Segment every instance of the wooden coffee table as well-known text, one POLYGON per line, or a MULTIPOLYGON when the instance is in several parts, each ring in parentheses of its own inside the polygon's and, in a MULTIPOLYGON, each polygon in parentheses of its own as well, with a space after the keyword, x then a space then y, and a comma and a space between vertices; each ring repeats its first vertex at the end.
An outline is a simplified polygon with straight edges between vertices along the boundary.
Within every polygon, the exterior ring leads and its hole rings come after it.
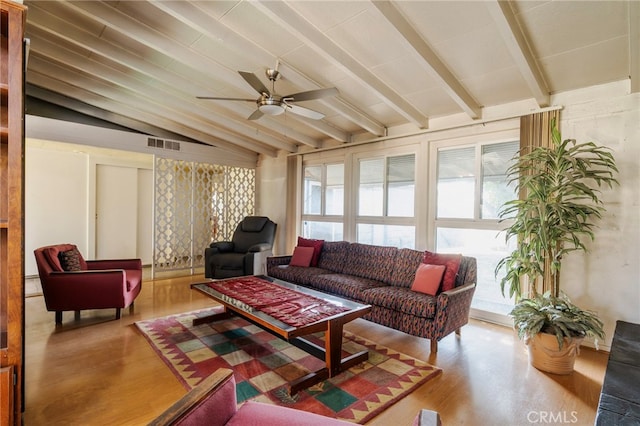
POLYGON ((343 325, 370 312, 371 306, 358 303, 335 296, 320 292, 266 276, 250 276, 221 280, 211 280, 201 283, 191 284, 192 288, 205 294, 224 306, 225 312, 193 320, 195 325, 222 319, 236 314, 244 318, 325 362, 326 367, 298 379, 290 384, 290 394, 292 395, 321 381, 334 376, 351 367, 367 360, 369 352, 365 350, 342 358, 343 325), (297 311, 294 321, 277 311, 279 307, 286 308, 294 304, 286 299, 300 294, 299 300, 304 300, 308 304, 297 311), (311 342, 303 337, 318 332, 325 332, 325 343, 324 348, 311 342), (278 293, 286 295, 280 299, 270 295, 278 293), (259 301, 261 295, 271 300, 259 301), (246 292, 242 291, 245 287, 251 290, 246 292), (249 286, 256 285, 255 291, 249 286))

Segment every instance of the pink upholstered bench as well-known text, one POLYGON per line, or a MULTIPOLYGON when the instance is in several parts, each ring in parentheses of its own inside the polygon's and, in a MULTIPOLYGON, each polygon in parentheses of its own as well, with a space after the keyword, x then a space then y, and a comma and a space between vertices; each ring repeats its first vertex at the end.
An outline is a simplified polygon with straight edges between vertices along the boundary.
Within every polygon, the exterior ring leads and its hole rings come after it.
MULTIPOLYGON (((338 426, 353 425, 351 423, 295 409, 252 401, 247 401, 238 409, 236 402, 236 384, 232 370, 221 368, 204 380, 148 425, 151 426, 167 426, 171 425, 188 426, 234 426, 275 426, 294 425, 317 426, 338 426)), ((413 426, 441 426, 440 419, 437 413, 429 410, 421 410, 414 419, 413 426)))
POLYGON ((288 424, 302 424, 310 426, 337 426, 352 425, 350 423, 307 412, 280 406, 250 401, 246 402, 238 410, 236 402, 236 385, 232 369, 219 369, 210 376, 204 380, 152 422, 150 426, 172 425, 191 426, 205 425, 210 426, 235 425, 248 426, 280 426, 288 424))

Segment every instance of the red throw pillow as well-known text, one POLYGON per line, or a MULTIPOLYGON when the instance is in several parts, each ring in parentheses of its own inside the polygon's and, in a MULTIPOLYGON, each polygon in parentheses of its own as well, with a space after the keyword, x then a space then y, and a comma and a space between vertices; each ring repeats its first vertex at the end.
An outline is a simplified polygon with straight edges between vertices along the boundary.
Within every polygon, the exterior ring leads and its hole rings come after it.
POLYGON ((310 266, 314 252, 314 247, 309 247, 297 246, 294 250, 292 257, 289 264, 291 266, 297 266, 306 267, 310 266))
POLYGON ((439 289, 447 266, 441 265, 426 264, 422 263, 418 268, 412 285, 411 290, 424 293, 435 296, 439 289))
POLYGON ((457 274, 462 256, 461 254, 447 254, 433 253, 425 250, 425 253, 423 263, 437 265, 445 265, 446 267, 442 284, 442 291, 447 291, 454 288, 457 274))
POLYGON ((314 247, 314 253, 311 262, 310 266, 317 266, 320 254, 323 248, 324 240, 312 239, 307 239, 302 237, 298 237, 297 245, 303 247, 314 247))

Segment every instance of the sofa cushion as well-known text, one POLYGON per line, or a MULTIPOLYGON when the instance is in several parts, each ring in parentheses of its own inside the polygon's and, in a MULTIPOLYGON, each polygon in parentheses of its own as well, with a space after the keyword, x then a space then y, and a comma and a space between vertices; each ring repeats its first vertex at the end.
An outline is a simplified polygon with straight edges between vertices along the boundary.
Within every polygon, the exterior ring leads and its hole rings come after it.
POLYGON ((413 291, 409 288, 388 286, 365 289, 360 295, 362 303, 374 305, 389 309, 408 315, 428 319, 434 318, 437 305, 437 298, 427 294, 413 291))
POLYGON ((323 274, 314 276, 312 285, 318 290, 336 295, 357 301, 361 301, 361 293, 365 290, 386 285, 379 281, 350 275, 333 273, 331 274, 323 274))
POLYGON ((386 283, 390 282, 398 249, 394 247, 376 246, 357 243, 352 243, 349 248, 346 261, 341 272, 347 274, 379 281, 386 283))
POLYGON ((349 249, 350 243, 345 241, 341 241, 335 242, 325 241, 318 263, 318 267, 324 269, 336 272, 341 272, 349 249))
POLYGON ((394 268, 390 279, 389 284, 396 286, 410 288, 414 280, 416 271, 419 265, 423 263, 424 253, 425 252, 406 248, 403 248, 398 250, 394 264, 394 268))
POLYGON ((443 276, 445 272, 446 266, 442 265, 437 265, 425 264, 423 263, 417 268, 414 281, 411 287, 411 290, 431 295, 436 295, 441 284, 443 276))
POLYGON ((447 291, 456 287, 456 279, 462 256, 461 254, 450 254, 434 253, 429 251, 425 251, 423 263, 428 264, 443 265, 447 266, 445 272, 441 288, 442 291, 447 291))
POLYGON ((297 245, 303 247, 311 247, 314 249, 313 256, 311 260, 310 266, 318 266, 319 258, 324 244, 324 240, 312 239, 307 239, 302 237, 298 237, 297 245))
POLYGON ((314 248, 312 247, 297 246, 294 250, 291 260, 289 264, 291 266, 309 267, 311 265, 314 254, 314 248))
POLYGON ((269 276, 289 282, 313 288, 317 288, 314 284, 314 277, 318 275, 331 273, 331 271, 311 266, 305 267, 286 265, 278 265, 280 266, 269 268, 269 276))

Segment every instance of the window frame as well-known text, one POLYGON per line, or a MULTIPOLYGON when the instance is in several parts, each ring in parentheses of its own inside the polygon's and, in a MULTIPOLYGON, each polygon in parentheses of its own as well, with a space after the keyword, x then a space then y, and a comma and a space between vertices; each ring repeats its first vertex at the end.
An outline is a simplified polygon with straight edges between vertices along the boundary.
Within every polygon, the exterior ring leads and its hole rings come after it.
POLYGON ((300 174, 301 178, 300 214, 300 230, 302 234, 304 227, 304 222, 314 222, 337 223, 341 223, 343 228, 343 236, 346 228, 345 221, 347 207, 346 204, 348 199, 347 194, 346 174, 347 172, 346 161, 335 159, 326 159, 323 161, 306 161, 301 165, 300 174), (327 171, 327 167, 333 165, 343 165, 343 211, 342 215, 330 215, 326 214, 327 171), (320 214, 315 214, 305 213, 305 169, 308 167, 321 167, 321 176, 320 183, 321 201, 320 214))
POLYGON ((428 245, 430 247, 436 247, 435 235, 437 227, 458 227, 463 224, 478 226, 478 229, 491 229, 498 226, 500 231, 508 226, 508 220, 492 219, 481 219, 481 208, 482 182, 480 178, 482 174, 482 164, 481 160, 482 146, 515 141, 519 140, 519 134, 512 131, 503 132, 471 136, 454 140, 445 140, 432 143, 429 148, 429 162, 428 167, 429 171, 428 184, 429 188, 428 219, 430 231, 428 245), (474 215, 473 219, 457 218, 437 218, 438 152, 442 148, 448 150, 475 146, 476 162, 474 170, 474 198, 474 215))
MULTIPOLYGON (((510 221, 497 218, 481 218, 482 186, 482 146, 501 143, 519 141, 519 127, 500 131, 432 142, 429 147, 428 177, 429 195, 429 200, 427 204, 428 214, 428 237, 427 246, 437 251, 437 237, 438 229, 446 228, 491 231, 496 231, 496 235, 508 226, 510 221), (475 147, 474 188, 474 217, 470 219, 460 218, 437 218, 438 152, 442 149, 446 150, 470 147, 475 147)), ((511 321, 507 315, 471 307, 472 317, 504 325, 509 325, 511 321)), ((496 289, 499 284, 495 282, 496 289)), ((509 303, 506 298, 505 303, 509 303)))
POLYGON ((420 148, 420 144, 414 143, 410 145, 390 149, 382 147, 374 151, 361 152, 354 154, 351 162, 352 184, 350 188, 353 202, 353 215, 344 217, 352 221, 350 228, 352 232, 350 236, 352 241, 358 241, 357 229, 359 225, 383 225, 412 226, 414 230, 414 248, 419 247, 419 217, 420 209, 418 205, 419 200, 420 176, 418 164, 423 160, 420 148), (414 155, 414 203, 413 216, 388 216, 388 196, 387 192, 388 188, 387 170, 388 164, 388 158, 414 155), (383 198, 382 215, 378 216, 359 215, 360 195, 360 161, 365 160, 373 160, 376 159, 384 159, 383 176, 383 198))

